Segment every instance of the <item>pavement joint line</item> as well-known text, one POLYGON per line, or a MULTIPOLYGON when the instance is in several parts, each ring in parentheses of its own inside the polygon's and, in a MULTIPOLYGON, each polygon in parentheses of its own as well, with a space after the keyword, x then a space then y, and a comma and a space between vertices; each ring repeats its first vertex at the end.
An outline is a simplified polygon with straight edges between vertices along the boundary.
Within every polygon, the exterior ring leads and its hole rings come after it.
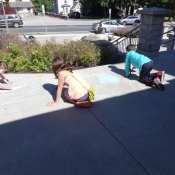
POLYGON ((90 112, 96 119, 107 131, 122 147, 136 162, 139 166, 140 164, 140 168, 141 166, 143 170, 149 175, 151 175, 145 167, 133 156, 125 146, 121 143, 109 129, 99 120, 97 116, 95 116, 95 114, 89 109, 88 109, 90 112))

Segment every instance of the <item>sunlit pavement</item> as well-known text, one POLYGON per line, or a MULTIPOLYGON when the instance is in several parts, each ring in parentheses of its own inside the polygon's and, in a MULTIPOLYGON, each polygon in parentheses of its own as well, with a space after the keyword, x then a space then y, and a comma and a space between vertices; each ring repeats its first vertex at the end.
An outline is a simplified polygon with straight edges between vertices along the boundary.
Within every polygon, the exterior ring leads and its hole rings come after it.
POLYGON ((175 153, 174 149, 175 141, 175 112, 174 107, 175 95, 175 51, 160 52, 159 57, 154 59, 154 72, 158 70, 165 70, 166 74, 164 83, 166 90, 162 92, 156 88, 144 86, 137 81, 137 72, 133 72, 131 78, 127 79, 122 76, 123 73, 124 63, 109 65, 77 70, 75 70, 94 86, 96 94, 93 108, 79 108, 69 103, 62 97, 58 105, 53 107, 45 106, 49 102, 54 100, 56 91, 57 81, 52 74, 5 74, 6 78, 13 82, 13 90, 9 91, 4 90, 0 90, 0 175, 86 175, 84 174, 95 175, 101 174, 108 175, 171 175, 175 174, 175 153))

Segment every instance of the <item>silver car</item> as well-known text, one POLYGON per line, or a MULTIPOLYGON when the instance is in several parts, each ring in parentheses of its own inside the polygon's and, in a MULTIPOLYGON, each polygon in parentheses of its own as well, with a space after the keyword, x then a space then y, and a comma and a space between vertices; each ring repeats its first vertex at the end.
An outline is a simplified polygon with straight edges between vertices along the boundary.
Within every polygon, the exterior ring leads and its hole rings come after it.
POLYGON ((95 30, 93 31, 98 32, 99 29, 98 29, 101 22, 104 22, 102 21, 95 23, 92 24, 92 30, 95 30))
POLYGON ((140 19, 140 17, 138 16, 133 16, 135 15, 131 16, 133 15, 130 16, 126 16, 122 18, 117 20, 118 23, 121 24, 125 25, 129 24, 133 24, 136 19, 140 19))
POLYGON ((111 32, 111 30, 114 30, 121 27, 126 27, 122 25, 121 25, 116 22, 110 21, 106 20, 108 21, 104 21, 100 22, 98 29, 98 32, 101 33, 111 32))
MULTIPOLYGON (((6 14, 6 18, 8 26, 12 26, 16 28, 17 28, 21 25, 23 25, 23 23, 22 19, 19 15, 13 14, 8 14, 7 16, 6 14)), ((0 26, 5 26, 6 25, 5 21, 5 15, 1 15, 3 16, 0 16, 0 26)))

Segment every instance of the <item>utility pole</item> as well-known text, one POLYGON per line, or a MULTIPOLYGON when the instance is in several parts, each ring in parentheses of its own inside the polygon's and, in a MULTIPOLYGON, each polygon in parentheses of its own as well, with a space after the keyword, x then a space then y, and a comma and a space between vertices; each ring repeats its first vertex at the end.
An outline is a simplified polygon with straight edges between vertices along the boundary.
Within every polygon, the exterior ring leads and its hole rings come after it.
POLYGON ((46 6, 42 5, 42 11, 44 15, 44 20, 46 32, 47 34, 47 30, 45 18, 45 7, 46 6))
POLYGON ((135 14, 135 10, 136 0, 135 0, 134 5, 134 16, 135 14))
POLYGON ((7 32, 9 32, 7 20, 4 7, 3 0, 1 0, 2 5, 3 13, 5 19, 6 31, 7 32))

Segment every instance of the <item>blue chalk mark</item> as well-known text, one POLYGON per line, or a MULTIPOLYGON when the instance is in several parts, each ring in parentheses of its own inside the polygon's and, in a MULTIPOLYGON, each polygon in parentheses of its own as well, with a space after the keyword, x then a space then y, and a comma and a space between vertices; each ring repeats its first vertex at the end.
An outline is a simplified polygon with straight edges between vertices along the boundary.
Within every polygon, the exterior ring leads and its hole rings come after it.
POLYGON ((113 75, 101 73, 97 73, 92 75, 98 77, 101 83, 104 84, 110 84, 108 83, 116 85, 119 83, 120 79, 120 78, 113 75))

